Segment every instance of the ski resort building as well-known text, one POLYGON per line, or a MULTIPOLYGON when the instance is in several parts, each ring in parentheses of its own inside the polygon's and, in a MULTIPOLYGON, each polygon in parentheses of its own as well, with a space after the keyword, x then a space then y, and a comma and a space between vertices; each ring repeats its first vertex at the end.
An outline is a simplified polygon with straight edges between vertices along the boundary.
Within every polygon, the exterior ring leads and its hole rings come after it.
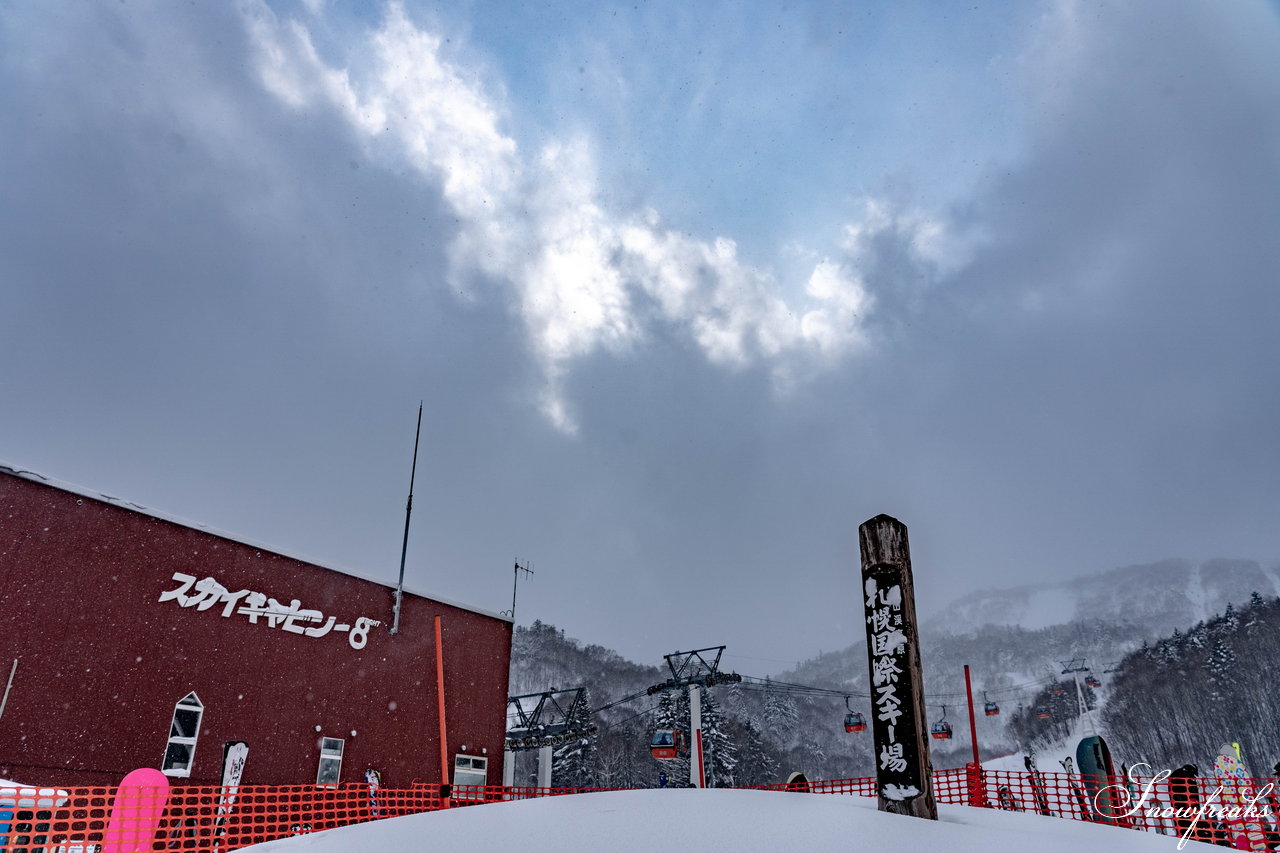
POLYGON ((512 622, 501 615, 404 592, 398 633, 390 634, 395 589, 391 586, 290 556, 118 500, 0 465, 0 702, 0 778, 57 786, 116 784, 129 770, 159 768, 176 784, 220 784, 225 747, 240 741, 249 747, 242 780, 246 784, 328 785, 364 780, 367 769, 378 770, 385 785, 452 782, 495 785, 501 780, 512 622))

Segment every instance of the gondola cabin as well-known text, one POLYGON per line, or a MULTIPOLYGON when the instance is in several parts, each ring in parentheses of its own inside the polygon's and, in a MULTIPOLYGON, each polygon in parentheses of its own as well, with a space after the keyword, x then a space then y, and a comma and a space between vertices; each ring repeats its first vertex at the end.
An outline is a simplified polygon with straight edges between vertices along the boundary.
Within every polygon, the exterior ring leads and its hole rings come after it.
POLYGON ((658 729, 653 734, 650 745, 651 756, 656 759, 675 759, 687 753, 684 731, 677 729, 658 729))
POLYGON ((994 702, 987 702, 984 706, 984 714, 987 716, 995 716, 1000 714, 1000 709, 998 704, 994 702))
POLYGON ((1035 715, 1037 718, 1046 719, 1052 716, 1048 708, 1044 706, 1038 706, 1035 711, 1035 715))
POLYGON ((935 739, 947 740, 952 738, 952 727, 947 721, 939 721, 931 725, 930 735, 935 739))
POLYGON ((866 723, 863 717, 860 713, 852 712, 846 715, 844 724, 846 732, 863 732, 867 728, 866 723))

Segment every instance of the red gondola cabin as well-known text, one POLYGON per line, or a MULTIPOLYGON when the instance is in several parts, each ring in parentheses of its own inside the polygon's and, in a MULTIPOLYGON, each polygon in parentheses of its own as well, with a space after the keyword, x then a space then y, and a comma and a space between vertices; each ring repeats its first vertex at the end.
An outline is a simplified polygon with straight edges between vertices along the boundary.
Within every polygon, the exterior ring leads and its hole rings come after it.
POLYGON ((658 729, 653 733, 650 744, 651 756, 656 759, 675 759, 687 754, 684 731, 677 729, 658 729))

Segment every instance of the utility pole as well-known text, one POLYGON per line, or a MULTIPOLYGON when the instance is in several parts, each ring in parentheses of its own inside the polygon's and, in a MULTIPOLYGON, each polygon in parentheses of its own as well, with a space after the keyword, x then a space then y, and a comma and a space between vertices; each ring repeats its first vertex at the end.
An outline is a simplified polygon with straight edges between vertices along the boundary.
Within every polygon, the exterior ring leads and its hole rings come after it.
POLYGON ((406 557, 412 507, 414 481, 416 474, 416 460, 418 452, 423 404, 420 400, 415 437, 415 441, 408 498, 406 508, 406 514, 398 581, 395 597, 392 626, 389 632, 393 635, 398 634, 401 610, 406 557))

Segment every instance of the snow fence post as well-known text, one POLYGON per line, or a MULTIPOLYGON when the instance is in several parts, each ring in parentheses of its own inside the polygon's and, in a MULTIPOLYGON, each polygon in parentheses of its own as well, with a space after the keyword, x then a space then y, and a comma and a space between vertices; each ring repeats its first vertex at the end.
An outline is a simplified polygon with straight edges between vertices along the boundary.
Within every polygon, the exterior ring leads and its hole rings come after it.
POLYGON ((937 820, 937 808, 934 793, 911 566, 906 525, 884 513, 863 523, 859 529, 862 586, 871 693, 874 753, 876 759, 878 810, 937 820))

